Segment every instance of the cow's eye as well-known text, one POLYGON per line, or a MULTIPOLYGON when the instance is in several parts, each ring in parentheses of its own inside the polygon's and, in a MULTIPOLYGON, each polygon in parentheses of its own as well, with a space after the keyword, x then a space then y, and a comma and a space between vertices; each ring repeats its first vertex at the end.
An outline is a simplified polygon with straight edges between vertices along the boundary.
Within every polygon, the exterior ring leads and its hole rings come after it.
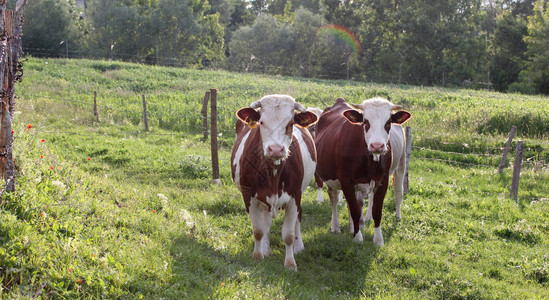
POLYGON ((259 125, 262 126, 264 125, 264 122, 263 121, 259 121, 259 125))
POLYGON ((364 124, 365 131, 367 132, 370 128, 370 124, 368 120, 364 120, 363 124, 364 124))
POLYGON ((387 121, 385 125, 385 129, 389 134, 389 132, 391 128, 391 122, 389 121, 387 121))

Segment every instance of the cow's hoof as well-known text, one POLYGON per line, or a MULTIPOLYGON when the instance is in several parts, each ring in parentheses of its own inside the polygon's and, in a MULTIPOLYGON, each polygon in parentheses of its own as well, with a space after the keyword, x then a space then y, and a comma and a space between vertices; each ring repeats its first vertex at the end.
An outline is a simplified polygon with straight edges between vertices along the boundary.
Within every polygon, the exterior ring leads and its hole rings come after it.
POLYGON ((383 238, 379 239, 374 238, 373 242, 375 246, 380 247, 384 246, 384 243, 383 238))
POLYGON ((294 244, 294 254, 297 254, 304 250, 304 245, 302 239, 296 239, 295 243, 294 244))
POLYGON ((318 189, 317 192, 317 197, 316 201, 320 203, 322 203, 324 201, 322 191, 322 189, 318 189))
POLYGON ((370 210, 368 209, 364 218, 366 221, 372 220, 372 214, 370 210))
POLYGON ((254 252, 253 255, 254 259, 257 260, 262 260, 264 259, 264 255, 260 252, 254 252))
POLYGON ((356 235, 355 235, 353 240, 355 241, 353 242, 362 243, 363 241, 363 237, 361 231, 358 231, 356 235))
POLYGON ((286 259, 284 265, 286 269, 293 271, 297 271, 297 265, 294 259, 286 259))
POLYGON ((384 241, 380 226, 376 228, 374 230, 374 234, 373 241, 374 245, 378 246, 379 247, 384 246, 384 241))
POLYGON ((337 234, 341 233, 340 228, 336 228, 332 227, 331 230, 332 233, 337 234))

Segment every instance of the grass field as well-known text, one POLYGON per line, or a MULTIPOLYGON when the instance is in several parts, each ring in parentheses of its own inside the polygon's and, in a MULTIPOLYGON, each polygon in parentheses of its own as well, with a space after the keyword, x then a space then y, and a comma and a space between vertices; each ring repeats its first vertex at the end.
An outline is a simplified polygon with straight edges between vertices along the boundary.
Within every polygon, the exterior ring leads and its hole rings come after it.
MULTIPOLYGON (((17 86, 16 110, 13 123, 17 182, 15 194, 4 194, 0 201, 0 298, 171 299, 222 298, 283 299, 386 298, 549 299, 549 97, 464 90, 388 85, 341 81, 327 81, 158 67, 105 61, 34 59, 24 61, 24 78, 17 86), (251 225, 240 195, 230 177, 230 151, 234 138, 234 112, 267 94, 288 93, 306 106, 329 107, 339 96, 356 103, 373 96, 388 96, 412 113, 413 147, 410 163, 410 193, 404 197, 401 222, 396 220, 392 189, 387 193, 382 224, 386 246, 378 248, 373 245, 373 224, 364 229, 364 244, 353 243, 351 233, 330 234, 330 206, 328 202, 318 203, 312 186, 304 193, 302 229, 305 250, 296 257, 298 272, 284 270, 284 244, 281 238, 282 215, 274 220, 271 238, 272 255, 263 261, 254 261, 251 225), (201 110, 204 93, 211 88, 218 88, 220 157, 222 186, 211 185, 210 141, 203 141, 201 110), (517 139, 526 143, 518 200, 510 200, 513 152, 502 175, 496 172, 511 125, 518 127, 517 139), (142 94, 147 98, 151 130, 145 132, 142 119, 142 94), (93 91, 97 92, 99 120, 93 114, 93 91)), ((342 228, 348 225, 347 209, 339 209, 342 228)))

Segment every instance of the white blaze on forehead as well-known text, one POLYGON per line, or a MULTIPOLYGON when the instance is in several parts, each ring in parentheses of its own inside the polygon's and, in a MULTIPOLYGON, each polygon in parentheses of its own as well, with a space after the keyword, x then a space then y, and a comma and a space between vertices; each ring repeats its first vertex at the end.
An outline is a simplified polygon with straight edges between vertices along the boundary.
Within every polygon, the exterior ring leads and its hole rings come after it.
POLYGON ((294 98, 286 95, 271 95, 263 97, 260 101, 260 111, 261 115, 260 122, 261 124, 260 129, 262 137, 264 152, 267 153, 267 148, 271 145, 279 145, 284 147, 286 151, 289 149, 291 141, 291 136, 286 135, 286 130, 287 126, 293 118, 296 105, 294 98))
POLYGON ((389 118, 394 107, 394 104, 385 99, 377 97, 379 98, 373 98, 365 101, 360 105, 363 110, 364 119, 368 119, 371 124, 373 121, 378 119, 383 121, 384 125, 389 118))

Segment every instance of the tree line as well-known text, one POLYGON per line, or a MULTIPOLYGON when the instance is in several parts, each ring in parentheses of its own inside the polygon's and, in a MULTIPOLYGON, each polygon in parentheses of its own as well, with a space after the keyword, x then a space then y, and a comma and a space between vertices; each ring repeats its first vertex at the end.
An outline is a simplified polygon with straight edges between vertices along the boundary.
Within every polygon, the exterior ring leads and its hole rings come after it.
POLYGON ((29 1, 25 13, 23 48, 27 54, 37 56, 106 58, 154 64, 204 68, 213 67, 236 71, 286 75, 312 78, 351 79, 376 82, 421 85, 480 87, 507 92, 538 93, 549 94, 549 0, 299 0, 86 0, 84 6, 72 0, 29 1), (354 34, 361 50, 353 49, 353 44, 335 33, 321 30, 326 24, 335 24, 354 34))

